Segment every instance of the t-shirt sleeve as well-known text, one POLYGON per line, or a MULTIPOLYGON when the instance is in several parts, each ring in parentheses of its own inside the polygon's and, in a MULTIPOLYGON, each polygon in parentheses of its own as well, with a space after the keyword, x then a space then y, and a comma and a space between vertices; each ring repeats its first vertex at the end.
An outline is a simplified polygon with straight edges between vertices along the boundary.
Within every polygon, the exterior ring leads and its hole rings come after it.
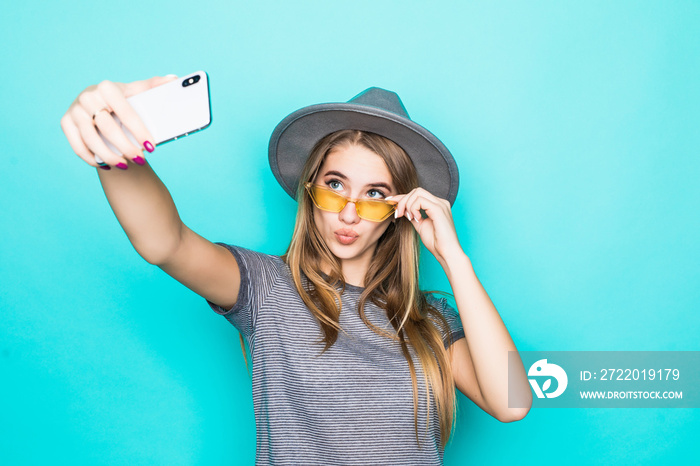
POLYGON ((207 301, 211 308, 217 313, 224 316, 231 323, 247 338, 251 336, 254 330, 258 310, 280 276, 284 263, 280 257, 261 253, 237 246, 223 243, 216 243, 225 247, 232 253, 238 264, 241 276, 241 281, 236 303, 229 309, 225 309, 214 303, 207 301))
POLYGON ((431 292, 425 295, 428 303, 435 307, 445 318, 449 326, 449 332, 442 331, 443 342, 446 349, 452 344, 458 340, 465 337, 463 326, 457 309, 456 309, 449 304, 446 298, 437 298, 431 292))

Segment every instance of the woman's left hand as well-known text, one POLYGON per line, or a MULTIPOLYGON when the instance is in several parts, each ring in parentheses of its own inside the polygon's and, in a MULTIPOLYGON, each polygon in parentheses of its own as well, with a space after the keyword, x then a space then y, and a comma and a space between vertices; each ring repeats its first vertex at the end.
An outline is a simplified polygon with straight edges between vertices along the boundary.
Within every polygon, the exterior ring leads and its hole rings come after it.
POLYGON ((388 200, 397 201, 396 214, 397 218, 404 216, 410 221, 417 231, 423 243, 442 265, 446 264, 448 258, 460 253, 464 254, 458 239, 454 224, 449 201, 437 197, 424 189, 419 187, 406 194, 387 197, 388 200), (422 209, 428 218, 422 218, 420 211, 422 209))

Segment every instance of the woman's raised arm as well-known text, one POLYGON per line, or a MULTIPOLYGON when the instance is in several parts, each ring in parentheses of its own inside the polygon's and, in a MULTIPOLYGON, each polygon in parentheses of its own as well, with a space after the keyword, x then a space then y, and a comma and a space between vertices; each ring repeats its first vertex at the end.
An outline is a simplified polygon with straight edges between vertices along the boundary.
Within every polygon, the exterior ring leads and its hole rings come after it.
POLYGON ((237 262, 228 250, 199 236, 182 223, 170 193, 145 160, 142 147, 153 151, 152 137, 143 123, 126 99, 130 96, 170 81, 177 77, 169 76, 128 83, 104 81, 81 92, 61 119, 61 126, 74 152, 90 166, 99 167, 95 159, 96 154, 109 166, 105 169, 98 169, 99 178, 108 201, 116 217, 136 251, 149 263, 157 265, 186 286, 207 299, 227 309, 235 304, 240 284, 240 273, 237 262), (136 147, 114 120, 114 113, 136 138, 141 147, 136 147), (97 132, 97 128, 121 153, 115 153, 107 147, 97 132))

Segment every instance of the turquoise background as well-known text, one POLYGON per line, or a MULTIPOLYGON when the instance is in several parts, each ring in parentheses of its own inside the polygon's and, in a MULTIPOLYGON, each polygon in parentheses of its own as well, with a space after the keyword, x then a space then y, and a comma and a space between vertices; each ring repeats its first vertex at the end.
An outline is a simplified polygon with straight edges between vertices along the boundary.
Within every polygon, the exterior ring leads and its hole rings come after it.
MULTIPOLYGON (((79 91, 104 79, 126 82, 171 73, 182 75, 204 68, 210 75, 214 122, 208 130, 158 148, 148 159, 170 190, 186 225, 212 241, 226 241, 268 253, 283 253, 291 237, 296 205, 275 182, 267 163, 267 141, 275 125, 290 112, 313 103, 347 100, 370 85, 397 90, 413 119, 431 129, 452 151, 460 168, 460 190, 453 212, 460 240, 520 350, 699 350, 700 252, 699 240, 700 1, 489 2, 134 2, 9 3, 3 7, 0 32, 3 46, 0 128, 2 132, 0 290, 0 461, 4 464, 253 464, 255 434, 250 382, 242 359, 237 331, 196 295, 138 257, 109 209, 94 171, 72 153, 58 122, 79 91)), ((700 416, 692 409, 538 409, 518 423, 500 424, 462 396, 455 437, 445 453, 445 464, 541 464, 555 460, 570 464, 681 464, 699 456, 700 416)), ((423 287, 450 289, 439 263, 424 249, 423 287)))

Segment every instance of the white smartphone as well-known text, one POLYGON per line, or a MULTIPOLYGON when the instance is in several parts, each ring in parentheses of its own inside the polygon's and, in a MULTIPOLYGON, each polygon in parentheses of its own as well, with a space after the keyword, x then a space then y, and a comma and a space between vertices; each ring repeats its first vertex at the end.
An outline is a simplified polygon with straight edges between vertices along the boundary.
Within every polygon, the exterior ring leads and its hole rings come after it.
MULTIPOLYGON (((154 138, 151 142, 156 146, 175 140, 206 128, 210 125, 212 120, 211 113, 209 82, 207 73, 203 71, 198 71, 127 98, 127 100, 142 120, 154 138)), ((128 138, 139 148, 140 145, 133 135, 121 122, 118 117, 114 115, 115 120, 121 127, 128 138)), ((117 149, 100 133, 98 128, 98 133, 102 137, 108 148, 118 154, 122 153, 117 149)), ((97 154, 94 159, 99 163, 104 163, 97 154)))

